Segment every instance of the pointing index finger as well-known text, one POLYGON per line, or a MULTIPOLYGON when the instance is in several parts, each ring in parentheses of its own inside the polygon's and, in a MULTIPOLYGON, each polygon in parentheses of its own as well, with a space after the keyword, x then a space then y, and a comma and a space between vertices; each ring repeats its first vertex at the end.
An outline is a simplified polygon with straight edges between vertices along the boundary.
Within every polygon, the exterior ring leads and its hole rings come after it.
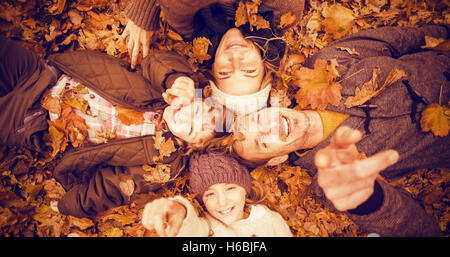
POLYGON ((368 158, 361 160, 359 160, 354 163, 353 162, 355 174, 359 177, 365 177, 377 174, 383 170, 396 163, 399 159, 399 155, 397 151, 393 150, 385 150, 387 151, 380 152, 368 158))
POLYGON ((360 141, 362 137, 362 133, 359 131, 346 126, 342 126, 337 129, 336 133, 332 137, 330 145, 331 145, 335 148, 346 148, 353 144, 355 144, 360 141))

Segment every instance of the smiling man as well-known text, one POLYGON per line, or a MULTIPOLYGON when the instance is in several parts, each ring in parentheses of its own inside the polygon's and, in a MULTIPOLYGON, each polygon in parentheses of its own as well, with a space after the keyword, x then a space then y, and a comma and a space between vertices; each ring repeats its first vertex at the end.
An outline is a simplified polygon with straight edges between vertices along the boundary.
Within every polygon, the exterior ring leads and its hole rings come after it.
POLYGON ((311 69, 318 58, 324 60, 337 59, 343 98, 338 106, 328 106, 326 111, 300 111, 283 108, 268 108, 239 118, 235 124, 233 150, 241 162, 253 167, 264 164, 276 165, 289 159, 291 163, 307 169, 313 178, 312 187, 318 197, 340 211, 346 211, 353 221, 368 232, 375 232, 383 236, 431 236, 442 235, 436 220, 428 216, 420 205, 407 194, 378 179, 380 173, 389 181, 421 168, 450 168, 449 136, 436 136, 430 132, 423 132, 420 127, 421 112, 431 103, 446 104, 449 100, 449 71, 450 55, 448 51, 424 50, 421 46, 425 45, 425 36, 448 39, 448 26, 433 25, 420 28, 407 28, 387 27, 360 32, 340 39, 326 47, 302 64, 311 69), (355 90, 371 80, 374 69, 379 69, 378 84, 382 84, 393 69, 402 69, 406 75, 394 82, 377 96, 358 106, 347 108, 344 104, 346 98, 355 94, 355 90), (352 49, 352 53, 340 49, 352 49))

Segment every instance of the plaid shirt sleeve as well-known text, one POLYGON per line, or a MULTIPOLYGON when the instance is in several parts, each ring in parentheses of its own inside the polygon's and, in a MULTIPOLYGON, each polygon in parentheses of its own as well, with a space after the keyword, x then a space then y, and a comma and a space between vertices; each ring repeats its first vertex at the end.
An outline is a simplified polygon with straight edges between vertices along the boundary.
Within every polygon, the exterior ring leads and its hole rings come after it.
MULTIPOLYGON (((104 142, 104 141, 96 135, 106 132, 113 133, 116 139, 122 139, 147 135, 154 135, 157 126, 162 116, 160 112, 143 112, 143 122, 139 124, 125 125, 118 117, 118 112, 113 104, 93 91, 86 87, 89 92, 85 94, 81 94, 73 95, 73 97, 80 97, 87 101, 89 105, 89 115, 79 110, 74 108, 75 113, 79 116, 84 119, 88 130, 87 140, 92 143, 98 144, 104 142)), ((62 75, 54 87, 50 91, 51 96, 59 98, 63 89, 71 89, 77 87, 80 83, 66 75, 62 75)), ((50 119, 53 121, 58 118, 58 114, 50 113, 50 119)))

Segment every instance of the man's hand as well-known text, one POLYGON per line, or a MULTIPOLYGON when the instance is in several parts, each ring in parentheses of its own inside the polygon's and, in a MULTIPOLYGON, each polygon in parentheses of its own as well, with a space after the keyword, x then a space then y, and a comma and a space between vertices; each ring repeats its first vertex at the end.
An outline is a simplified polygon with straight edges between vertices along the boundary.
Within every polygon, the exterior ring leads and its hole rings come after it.
POLYGON ((387 150, 376 154, 366 159, 360 159, 356 144, 362 137, 362 132, 344 126, 339 128, 333 136, 328 146, 323 149, 319 150, 315 156, 315 164, 318 170, 318 184, 323 190, 326 196, 333 204, 337 210, 342 211, 353 209, 363 203, 373 194, 374 184, 377 177, 380 172, 398 161, 399 156, 396 150, 387 150))
POLYGON ((150 229, 155 229, 159 236, 164 237, 172 237, 177 235, 180 230, 186 215, 186 209, 183 205, 178 202, 174 200, 169 200, 165 198, 161 198, 147 204, 144 209, 142 217, 142 222, 145 228, 150 229))
POLYGON ((142 52, 144 59, 148 54, 150 45, 155 31, 148 31, 141 28, 132 21, 128 20, 127 24, 121 36, 124 40, 129 36, 127 44, 128 52, 131 58, 131 68, 135 68, 139 53, 140 48, 142 48, 142 52))
POLYGON ((190 102, 194 99, 195 89, 194 81, 190 78, 185 76, 182 76, 177 78, 169 89, 165 91, 162 95, 164 99, 168 104, 173 105, 175 99, 180 98, 186 99, 189 103, 190 102))

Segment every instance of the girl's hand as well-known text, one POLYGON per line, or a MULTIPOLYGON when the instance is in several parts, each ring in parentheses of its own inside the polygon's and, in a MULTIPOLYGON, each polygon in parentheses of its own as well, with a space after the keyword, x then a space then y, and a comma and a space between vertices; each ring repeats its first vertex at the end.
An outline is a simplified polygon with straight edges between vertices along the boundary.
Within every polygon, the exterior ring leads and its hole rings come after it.
POLYGON ((174 200, 170 200, 165 198, 161 198, 153 201, 147 204, 144 209, 142 217, 142 222, 145 228, 150 230, 155 229, 159 236, 164 237, 172 237, 177 235, 180 230, 186 215, 186 209, 183 205, 178 202, 174 200))
POLYGON ((190 102, 194 99, 195 89, 194 81, 190 78, 185 76, 181 76, 176 79, 173 84, 172 87, 165 91, 162 95, 164 99, 168 104, 172 105, 173 103, 176 98, 182 98, 187 100, 190 102))
POLYGON ((128 20, 127 24, 124 31, 121 36, 124 40, 129 37, 127 45, 128 51, 131 58, 131 68, 135 68, 139 53, 140 48, 142 47, 142 53, 144 59, 148 54, 150 45, 155 31, 148 31, 140 27, 130 20, 128 20))
POLYGON ((360 160, 356 144, 362 137, 362 132, 344 126, 339 128, 333 136, 328 146, 323 149, 319 150, 315 156, 315 164, 318 170, 318 184, 323 190, 326 196, 333 204, 337 210, 344 211, 355 208, 366 201, 373 193, 375 180, 380 172, 398 161, 399 156, 396 150, 387 150, 376 154, 368 158, 360 160))

